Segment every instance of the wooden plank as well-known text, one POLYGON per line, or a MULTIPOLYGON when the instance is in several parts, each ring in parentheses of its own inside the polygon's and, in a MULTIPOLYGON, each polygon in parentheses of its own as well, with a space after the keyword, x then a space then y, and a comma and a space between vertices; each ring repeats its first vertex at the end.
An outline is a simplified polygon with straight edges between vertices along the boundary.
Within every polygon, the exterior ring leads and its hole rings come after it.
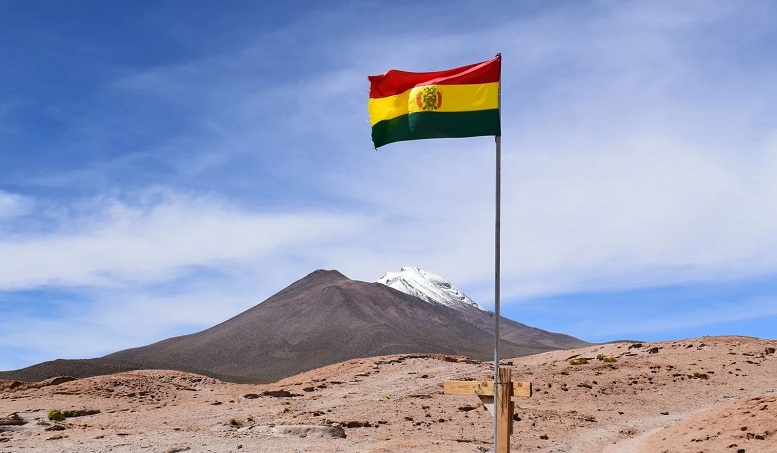
POLYGON ((477 395, 494 396, 494 385, 493 381, 444 381, 444 393, 454 395, 477 395))
POLYGON ((532 382, 512 382, 512 396, 519 397, 532 397, 532 382))
MULTIPOLYGON (((475 395, 494 396, 493 388, 494 384, 493 381, 443 381, 444 394, 457 395, 475 395)), ((513 382, 506 385, 511 396, 520 397, 532 397, 532 386, 531 382, 513 382)))

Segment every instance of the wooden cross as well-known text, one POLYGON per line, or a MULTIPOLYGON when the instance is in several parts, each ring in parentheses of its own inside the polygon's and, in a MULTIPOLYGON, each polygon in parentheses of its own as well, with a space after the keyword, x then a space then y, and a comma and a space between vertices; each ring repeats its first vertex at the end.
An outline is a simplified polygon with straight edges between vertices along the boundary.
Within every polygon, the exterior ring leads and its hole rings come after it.
POLYGON ((498 392, 498 401, 494 404, 495 383, 491 381, 444 381, 444 393, 454 395, 478 395, 483 403, 495 417, 496 429, 496 439, 497 453, 510 453, 510 436, 512 432, 512 422, 514 410, 514 404, 511 400, 511 396, 522 397, 529 397, 533 394, 531 382, 511 382, 511 368, 499 368, 497 378, 498 392))

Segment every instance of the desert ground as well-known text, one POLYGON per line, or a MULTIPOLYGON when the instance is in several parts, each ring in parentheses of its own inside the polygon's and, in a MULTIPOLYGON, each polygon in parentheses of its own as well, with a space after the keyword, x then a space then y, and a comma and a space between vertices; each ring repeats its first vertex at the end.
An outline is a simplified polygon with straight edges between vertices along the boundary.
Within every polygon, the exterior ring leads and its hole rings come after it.
MULTIPOLYGON (((64 378, 32 383, 0 380, 0 452, 214 452, 322 452, 487 452, 492 450, 493 421, 476 396, 444 395, 444 380, 492 380, 492 364, 454 356, 411 354, 353 360, 300 374, 272 384, 256 385, 226 383, 207 377, 171 371, 137 371, 75 380, 64 378), (47 414, 53 409, 72 412, 62 421, 50 421, 47 414)), ((511 451, 602 453, 719 452, 734 453, 777 452, 777 342, 743 337, 705 337, 657 343, 614 343, 503 360, 501 364, 512 368, 513 380, 531 382, 535 393, 529 398, 517 398, 511 451)))

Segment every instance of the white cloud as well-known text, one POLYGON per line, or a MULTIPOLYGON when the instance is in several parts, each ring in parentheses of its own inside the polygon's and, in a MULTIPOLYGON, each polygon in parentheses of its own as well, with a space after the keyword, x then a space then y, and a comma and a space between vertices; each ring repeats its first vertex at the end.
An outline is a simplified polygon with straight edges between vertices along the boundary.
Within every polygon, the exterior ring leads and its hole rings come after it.
POLYGON ((25 214, 32 208, 32 201, 26 197, 16 194, 0 191, 0 221, 8 220, 25 214))
POLYGON ((113 199, 95 200, 58 218, 59 226, 49 233, 0 238, 0 287, 6 290, 28 288, 43 285, 114 285, 121 282, 151 282, 167 280, 181 275, 189 266, 227 267, 234 263, 249 262, 281 253, 288 253, 296 247, 348 234, 364 225, 365 219, 356 215, 317 212, 285 213, 251 212, 213 198, 166 193, 149 200, 133 203, 113 199))
MULTIPOLYGON (((539 148, 526 153, 508 149, 503 157, 502 246, 503 299, 572 292, 638 288, 677 283, 743 279, 777 273, 777 207, 770 200, 777 199, 777 153, 767 144, 748 151, 752 157, 748 162, 731 159, 731 149, 710 149, 653 130, 639 136, 605 136, 581 144, 572 152, 539 148)), ((486 283, 493 277, 493 145, 487 138, 458 141, 416 142, 384 149, 369 157, 352 179, 332 186, 342 195, 350 197, 379 220, 369 237, 355 238, 351 248, 343 247, 323 253, 346 273, 363 279, 403 265, 418 265, 445 276, 464 289, 475 288, 470 295, 485 304, 494 296, 486 283)))
POLYGON ((643 141, 567 157, 563 160, 539 157, 513 159, 511 166, 522 169, 511 184, 510 195, 514 201, 507 206, 505 223, 512 226, 505 237, 506 269, 513 281, 509 286, 514 294, 550 291, 562 291, 626 288, 692 281, 744 278, 777 272, 777 240, 771 232, 777 230, 777 209, 769 200, 777 196, 777 187, 771 170, 777 161, 765 166, 756 163, 734 170, 727 159, 683 143, 651 143, 643 141))

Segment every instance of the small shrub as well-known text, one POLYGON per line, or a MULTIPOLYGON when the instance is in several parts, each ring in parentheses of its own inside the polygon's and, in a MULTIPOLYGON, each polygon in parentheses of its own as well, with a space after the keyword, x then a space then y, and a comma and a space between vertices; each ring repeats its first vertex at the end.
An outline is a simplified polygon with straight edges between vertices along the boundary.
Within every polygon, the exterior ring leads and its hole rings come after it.
POLYGON ((229 420, 229 425, 235 427, 239 428, 244 426, 244 423, 241 421, 234 418, 233 418, 229 420))
POLYGON ((65 414, 64 414, 60 411, 56 409, 53 409, 48 412, 48 419, 54 421, 64 421, 66 418, 65 414))
POLYGON ((577 359, 571 359, 568 361, 569 365, 581 365, 588 364, 589 362, 587 358, 581 358, 577 359))
POLYGON ((49 419, 55 421, 63 421, 67 418, 78 417, 96 414, 100 413, 100 410, 66 410, 62 411, 54 409, 54 410, 49 411, 48 416, 49 419))
POLYGON ((606 363, 610 363, 617 362, 617 358, 615 357, 609 357, 604 354, 598 354, 596 358, 597 360, 602 361, 606 363))

